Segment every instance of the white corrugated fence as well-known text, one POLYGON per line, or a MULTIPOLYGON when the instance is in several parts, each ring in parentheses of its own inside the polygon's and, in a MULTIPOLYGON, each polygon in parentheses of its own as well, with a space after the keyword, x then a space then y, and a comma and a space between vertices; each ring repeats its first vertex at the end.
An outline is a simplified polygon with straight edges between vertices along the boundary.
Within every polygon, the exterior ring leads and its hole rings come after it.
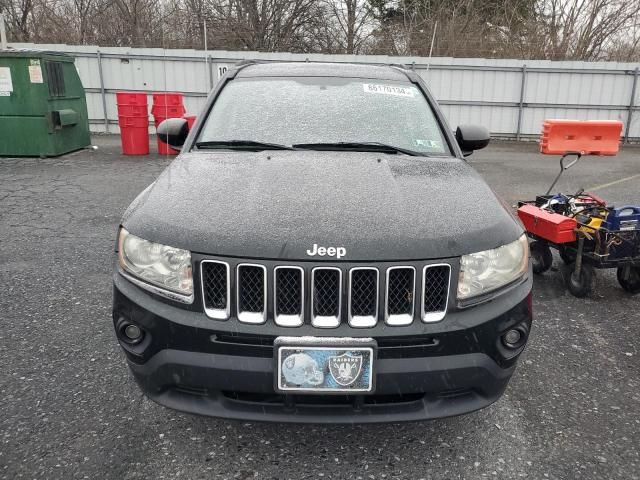
POLYGON ((185 106, 190 113, 198 113, 211 89, 228 67, 241 60, 252 59, 270 61, 320 61, 409 65, 424 78, 439 102, 452 128, 461 123, 483 124, 489 128, 493 136, 509 138, 531 138, 539 136, 543 119, 550 118, 621 120, 624 124, 623 133, 627 141, 640 141, 640 64, 604 62, 561 62, 520 60, 437 58, 372 56, 211 51, 61 45, 57 44, 9 44, 13 47, 66 52, 76 57, 76 65, 85 88, 92 131, 118 133, 115 92, 124 90, 145 92, 168 91, 182 92, 185 96, 185 106))

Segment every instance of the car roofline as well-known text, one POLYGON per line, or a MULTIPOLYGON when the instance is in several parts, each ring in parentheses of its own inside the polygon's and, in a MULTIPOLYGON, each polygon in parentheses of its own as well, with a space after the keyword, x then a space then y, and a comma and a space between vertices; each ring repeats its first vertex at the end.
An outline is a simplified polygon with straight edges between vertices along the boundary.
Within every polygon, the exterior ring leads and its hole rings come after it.
MULTIPOLYGON (((269 60, 245 59, 236 63, 229 69, 228 74, 229 80, 233 79, 243 70, 251 66, 255 66, 282 63, 314 64, 321 65, 326 65, 340 63, 347 65, 361 66, 382 67, 386 67, 392 70, 405 75, 412 83, 418 83, 419 77, 416 72, 407 65, 395 63, 365 63, 343 62, 316 62, 288 60, 287 61, 269 60)), ((317 75, 324 77, 349 78, 366 78, 364 77, 348 77, 343 74, 329 75, 317 75)), ((258 75, 254 77, 273 77, 274 75, 258 75)))

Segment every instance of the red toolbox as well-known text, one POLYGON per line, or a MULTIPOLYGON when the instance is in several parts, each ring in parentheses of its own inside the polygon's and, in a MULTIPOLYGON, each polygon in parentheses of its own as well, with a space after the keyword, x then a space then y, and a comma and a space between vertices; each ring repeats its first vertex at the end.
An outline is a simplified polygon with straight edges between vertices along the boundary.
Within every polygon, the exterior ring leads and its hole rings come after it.
POLYGON ((518 210, 518 215, 528 232, 538 237, 557 244, 575 242, 576 238, 575 230, 577 227, 577 221, 573 218, 556 213, 552 213, 530 204, 524 204, 518 210))

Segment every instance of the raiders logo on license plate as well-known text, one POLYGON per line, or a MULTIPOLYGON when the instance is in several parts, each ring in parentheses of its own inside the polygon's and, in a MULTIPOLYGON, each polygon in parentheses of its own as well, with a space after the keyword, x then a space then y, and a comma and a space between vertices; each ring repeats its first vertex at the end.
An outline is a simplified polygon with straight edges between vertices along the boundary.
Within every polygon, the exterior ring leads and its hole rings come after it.
POLYGON ((374 363, 376 342, 371 339, 304 337, 278 337, 274 343, 276 364, 275 387, 277 391, 297 393, 374 393, 374 363))

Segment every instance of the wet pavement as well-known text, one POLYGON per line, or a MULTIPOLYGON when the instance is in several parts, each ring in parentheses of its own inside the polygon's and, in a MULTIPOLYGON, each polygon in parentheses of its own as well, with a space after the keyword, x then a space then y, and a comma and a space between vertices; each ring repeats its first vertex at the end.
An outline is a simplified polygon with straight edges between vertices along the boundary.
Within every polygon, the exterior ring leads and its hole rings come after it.
MULTIPOLYGON (((599 271, 594 295, 578 300, 565 292, 556 257, 554 269, 534 281, 535 323, 529 345, 503 399, 487 409, 461 417, 421 423, 355 426, 282 425, 226 421, 181 414, 158 406, 141 395, 128 372, 112 330, 110 313, 113 248, 119 218, 128 204, 171 160, 157 156, 121 157, 116 137, 96 137, 99 151, 82 151, 56 159, 0 159, 0 432, 0 478, 97 479, 241 478, 276 479, 330 478, 361 479, 464 479, 489 478, 576 479, 638 479, 640 470, 640 296, 632 297, 619 288, 613 271, 599 271)), ((557 158, 538 155, 534 144, 497 143, 469 158, 498 194, 510 203, 544 192, 558 170, 557 158)), ((640 178, 624 180, 640 173, 640 148, 626 148, 619 157, 586 158, 561 181, 556 189, 569 192, 581 187, 595 187, 596 193, 615 204, 640 203, 640 178)))

